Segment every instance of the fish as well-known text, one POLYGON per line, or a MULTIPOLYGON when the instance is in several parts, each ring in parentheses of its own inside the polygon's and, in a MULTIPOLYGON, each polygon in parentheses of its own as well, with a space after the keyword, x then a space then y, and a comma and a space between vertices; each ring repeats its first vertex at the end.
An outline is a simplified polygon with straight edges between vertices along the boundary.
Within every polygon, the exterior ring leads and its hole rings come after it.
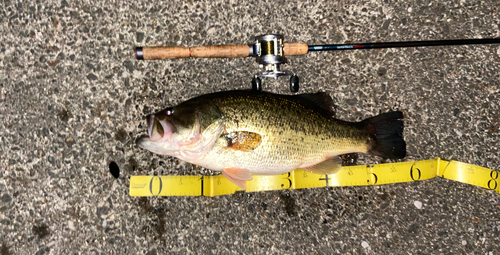
POLYGON ((300 169, 319 174, 334 174, 340 170, 342 161, 339 155, 351 153, 365 153, 391 159, 403 159, 406 155, 406 144, 403 138, 404 118, 402 111, 391 111, 357 122, 349 122, 333 118, 335 110, 333 100, 329 94, 324 92, 290 95, 285 95, 253 90, 235 90, 211 93, 192 98, 177 105, 146 116, 148 134, 136 140, 137 146, 157 154, 172 156, 189 163, 220 172, 233 183, 243 190, 247 187, 246 182, 252 180, 252 175, 277 175, 300 169))

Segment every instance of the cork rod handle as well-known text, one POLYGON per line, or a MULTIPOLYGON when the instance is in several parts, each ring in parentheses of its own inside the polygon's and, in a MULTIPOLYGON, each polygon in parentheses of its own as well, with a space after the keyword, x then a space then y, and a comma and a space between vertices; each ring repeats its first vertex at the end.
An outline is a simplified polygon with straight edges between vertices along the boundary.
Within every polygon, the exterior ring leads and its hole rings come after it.
POLYGON ((153 60, 162 59, 189 58, 187 57, 210 58, 225 58, 248 57, 250 53, 250 47, 244 43, 239 45, 217 45, 211 46, 189 47, 139 47, 135 49, 135 55, 137 59, 153 60))
POLYGON ((285 56, 294 55, 303 55, 307 53, 308 53, 308 45, 305 43, 284 43, 284 54, 285 56))
MULTIPOLYGON (((151 60, 185 58, 193 57, 202 58, 227 58, 246 57, 250 56, 250 46, 245 44, 238 45, 218 45, 210 46, 188 47, 137 47, 134 52, 137 59, 151 60)), ((308 53, 308 45, 304 43, 285 43, 284 50, 285 55, 302 55, 308 53)))

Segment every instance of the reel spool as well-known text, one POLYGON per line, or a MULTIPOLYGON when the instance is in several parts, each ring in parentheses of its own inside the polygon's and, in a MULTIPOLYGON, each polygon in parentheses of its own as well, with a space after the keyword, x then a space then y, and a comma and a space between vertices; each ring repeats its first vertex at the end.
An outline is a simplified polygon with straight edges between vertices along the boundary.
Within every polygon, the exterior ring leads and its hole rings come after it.
POLYGON ((249 46, 251 50, 250 56, 255 56, 260 69, 264 69, 264 73, 255 75, 252 81, 252 89, 262 91, 262 82, 260 78, 272 78, 276 79, 281 76, 291 76, 290 83, 290 89, 293 93, 299 91, 299 77, 294 73, 287 70, 281 70, 281 65, 287 63, 286 57, 284 57, 285 53, 284 36, 279 34, 268 34, 255 37, 255 44, 249 46))

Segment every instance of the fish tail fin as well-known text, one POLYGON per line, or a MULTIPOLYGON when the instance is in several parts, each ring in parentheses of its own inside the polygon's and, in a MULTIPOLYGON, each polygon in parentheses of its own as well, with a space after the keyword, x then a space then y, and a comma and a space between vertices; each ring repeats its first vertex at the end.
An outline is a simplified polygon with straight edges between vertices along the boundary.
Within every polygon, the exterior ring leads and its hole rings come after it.
POLYGON ((400 110, 384 113, 364 120, 359 124, 368 131, 371 143, 368 153, 379 156, 391 159, 403 159, 406 155, 406 144, 402 136, 404 127, 403 118, 403 114, 400 110))

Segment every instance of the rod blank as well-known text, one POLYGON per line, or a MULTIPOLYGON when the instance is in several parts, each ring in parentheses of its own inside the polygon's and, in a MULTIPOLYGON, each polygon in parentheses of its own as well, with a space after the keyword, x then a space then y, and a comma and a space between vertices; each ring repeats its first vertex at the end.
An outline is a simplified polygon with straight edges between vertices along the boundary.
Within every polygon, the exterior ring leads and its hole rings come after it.
POLYGON ((387 48, 417 47, 428 46, 434 46, 457 45, 484 44, 489 44, 500 43, 500 38, 494 38, 490 39, 475 39, 453 40, 422 41, 396 42, 373 43, 359 44, 344 44, 322 45, 313 45, 308 47, 308 51, 318 51, 341 50, 368 49, 387 48))

